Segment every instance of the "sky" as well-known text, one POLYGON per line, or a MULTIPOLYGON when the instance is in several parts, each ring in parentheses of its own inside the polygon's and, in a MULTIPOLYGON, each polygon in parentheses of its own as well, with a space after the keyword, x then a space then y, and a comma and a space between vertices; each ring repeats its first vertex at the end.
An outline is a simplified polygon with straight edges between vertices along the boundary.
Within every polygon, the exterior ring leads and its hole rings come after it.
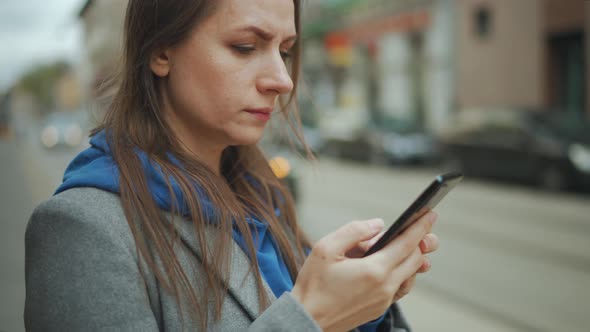
POLYGON ((81 26, 77 15, 86 0, 50 0, 46 1, 34 0, 0 0, 0 92, 5 90, 14 84, 22 74, 39 64, 50 63, 62 58, 75 64, 79 61, 81 53, 81 26))

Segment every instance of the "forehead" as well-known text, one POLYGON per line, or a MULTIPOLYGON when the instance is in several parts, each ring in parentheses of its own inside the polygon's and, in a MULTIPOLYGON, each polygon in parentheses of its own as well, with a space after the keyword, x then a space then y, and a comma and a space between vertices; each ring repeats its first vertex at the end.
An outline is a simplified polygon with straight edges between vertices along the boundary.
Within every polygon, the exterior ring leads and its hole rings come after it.
POLYGON ((218 27, 222 30, 232 29, 248 25, 256 25, 275 33, 295 34, 294 4, 293 0, 218 0, 219 4, 211 19, 217 21, 218 27))

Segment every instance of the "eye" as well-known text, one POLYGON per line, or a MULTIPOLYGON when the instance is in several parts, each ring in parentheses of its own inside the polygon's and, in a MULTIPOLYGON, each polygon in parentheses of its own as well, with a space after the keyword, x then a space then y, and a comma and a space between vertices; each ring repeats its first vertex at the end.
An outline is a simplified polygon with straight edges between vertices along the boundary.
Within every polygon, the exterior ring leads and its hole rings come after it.
POLYGON ((251 46, 241 45, 233 45, 232 48, 242 54, 249 54, 255 50, 255 48, 251 46))

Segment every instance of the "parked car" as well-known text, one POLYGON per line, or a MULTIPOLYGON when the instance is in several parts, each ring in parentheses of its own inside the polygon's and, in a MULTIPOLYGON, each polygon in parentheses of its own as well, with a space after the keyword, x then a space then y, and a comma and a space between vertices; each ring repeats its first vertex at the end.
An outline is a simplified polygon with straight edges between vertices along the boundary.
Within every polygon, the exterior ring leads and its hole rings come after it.
MULTIPOLYGON (((290 120, 294 127, 292 128, 282 115, 277 114, 271 118, 270 125, 264 138, 262 145, 273 145, 275 150, 279 148, 285 151, 296 151, 301 155, 306 156, 307 150, 304 145, 300 142, 298 135, 294 132, 293 128, 297 128, 299 124, 295 123, 295 119, 291 116, 290 120)), ((318 119, 317 110, 309 98, 301 98, 298 102, 300 126, 301 124, 300 133, 307 146, 316 157, 323 150, 324 144, 324 136, 318 125, 318 119)))
POLYGON ((489 177, 539 185, 551 190, 562 190, 576 187, 590 189, 590 125, 584 116, 577 117, 549 111, 514 109, 503 111, 491 110, 463 111, 463 119, 459 118, 455 129, 448 132, 441 138, 446 168, 462 172, 467 175, 489 177))
POLYGON ((418 164, 435 162, 439 157, 437 140, 428 130, 412 119, 403 119, 390 117, 380 111, 375 115, 364 109, 349 109, 326 114, 320 123, 323 144, 321 152, 333 156, 375 163, 418 164))
POLYGON ((359 108, 341 108, 329 111, 323 114, 320 118, 318 128, 322 135, 322 143, 320 153, 334 157, 339 158, 367 161, 370 159, 370 144, 368 140, 368 134, 369 114, 365 109, 359 108))
MULTIPOLYGON (((299 111, 302 128, 302 132, 305 142, 314 154, 320 153, 323 150, 325 142, 324 136, 319 127, 319 121, 318 110, 311 100, 309 96, 305 97, 299 96, 299 111)), ((296 137, 292 135, 291 139, 300 153, 306 153, 306 150, 296 137)))
MULTIPOLYGON (((280 147, 285 150, 292 150, 303 156, 306 155, 307 151, 293 130, 287 126, 282 126, 284 127, 278 130, 281 133, 277 133, 276 127, 271 131, 274 133, 273 140, 273 144, 280 147)), ((306 144, 313 154, 316 155, 322 151, 324 146, 324 140, 321 132, 317 127, 313 127, 302 125, 301 132, 306 144)))
POLYGON ((423 164, 436 162, 439 157, 439 152, 437 140, 428 130, 410 122, 392 119, 383 118, 370 126, 367 134, 371 156, 371 160, 376 163, 415 164, 423 164))

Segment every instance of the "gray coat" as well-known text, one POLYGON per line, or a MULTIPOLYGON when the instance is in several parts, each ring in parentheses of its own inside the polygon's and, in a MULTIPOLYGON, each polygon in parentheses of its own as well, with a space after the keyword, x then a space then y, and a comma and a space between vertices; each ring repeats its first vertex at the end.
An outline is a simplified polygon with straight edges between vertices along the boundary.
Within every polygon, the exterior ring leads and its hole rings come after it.
MULTIPOLYGON (((25 241, 26 247, 26 299, 24 317, 26 329, 30 331, 93 331, 98 330, 121 331, 197 331, 199 326, 192 326, 190 320, 181 320, 177 302, 159 284, 152 272, 145 268, 145 262, 138 257, 134 240, 123 212, 119 196, 93 188, 78 188, 68 190, 53 197, 36 208, 28 224, 25 241)), ((225 281, 229 286, 229 295, 224 302, 221 320, 210 325, 209 329, 216 331, 320 331, 319 327, 299 303, 287 292, 277 299, 265 282, 264 287, 273 304, 262 312, 258 306, 258 297, 255 277, 249 271, 249 260, 238 245, 234 242, 231 265, 231 276, 225 281)), ((198 280, 205 274, 198 262, 202 256, 193 234, 192 225, 188 220, 175 223, 185 249, 176 251, 180 262, 190 280, 198 280)), ((389 331, 406 331, 407 326, 397 307, 393 306, 386 318, 389 331)))

